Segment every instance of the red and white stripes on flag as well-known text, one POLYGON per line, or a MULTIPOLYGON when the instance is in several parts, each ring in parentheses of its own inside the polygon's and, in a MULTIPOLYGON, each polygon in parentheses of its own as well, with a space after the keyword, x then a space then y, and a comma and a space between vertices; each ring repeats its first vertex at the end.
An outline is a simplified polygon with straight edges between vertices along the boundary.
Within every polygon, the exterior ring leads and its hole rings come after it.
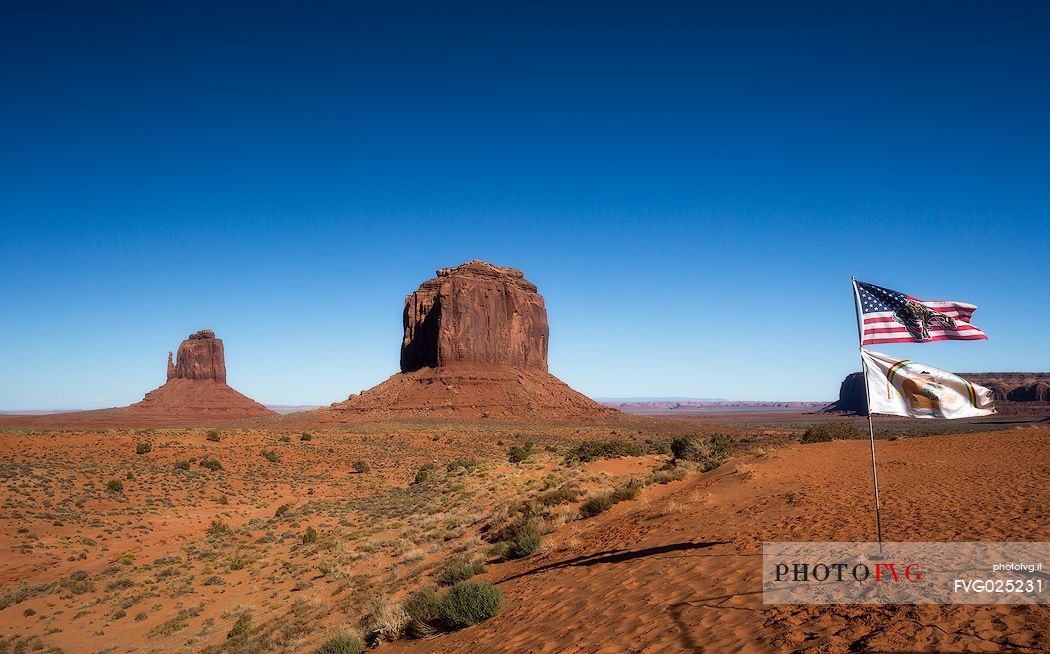
POLYGON ((968 303, 952 301, 933 301, 921 300, 899 292, 856 281, 862 313, 862 345, 906 342, 913 343, 946 340, 983 340, 988 338, 984 332, 969 322, 977 307, 968 303))
POLYGON ((956 325, 955 329, 938 325, 929 327, 930 338, 922 339, 915 338, 904 325, 895 318, 894 312, 876 312, 865 316, 863 327, 863 345, 902 342, 929 342, 943 340, 982 340, 987 338, 983 331, 968 322, 973 313, 977 309, 975 305, 957 302, 915 300, 933 311, 949 315, 955 319, 956 325))

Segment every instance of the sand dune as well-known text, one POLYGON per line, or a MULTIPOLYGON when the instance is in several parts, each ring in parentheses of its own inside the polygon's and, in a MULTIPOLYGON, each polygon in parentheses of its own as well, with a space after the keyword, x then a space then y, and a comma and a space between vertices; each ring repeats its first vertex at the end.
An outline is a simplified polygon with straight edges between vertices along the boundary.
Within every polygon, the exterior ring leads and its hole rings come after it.
MULTIPOLYGON (((624 503, 593 519, 570 523, 549 538, 550 550, 522 562, 500 565, 487 575, 509 598, 502 615, 471 629, 430 640, 384 645, 382 652, 730 652, 964 651, 1041 650, 1050 637, 1050 608, 1043 606, 763 606, 760 589, 762 541, 782 540, 864 540, 874 533, 866 441, 844 441, 813 445, 795 445, 732 462, 703 477, 645 491, 640 501, 624 503)), ((879 443, 886 538, 893 540, 1047 540, 1050 536, 1047 508, 1050 503, 1050 430, 1028 429, 1006 432, 925 438, 879 443)))

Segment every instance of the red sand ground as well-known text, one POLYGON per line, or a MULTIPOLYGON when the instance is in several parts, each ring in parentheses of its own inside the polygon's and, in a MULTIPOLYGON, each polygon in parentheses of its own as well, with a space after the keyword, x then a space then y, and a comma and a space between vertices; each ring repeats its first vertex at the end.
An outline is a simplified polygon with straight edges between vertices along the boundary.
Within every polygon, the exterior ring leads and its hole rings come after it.
MULTIPOLYGON (((574 483, 590 494, 661 466, 666 456, 632 457, 569 468, 541 446, 626 434, 621 427, 500 425, 484 422, 446 425, 389 423, 315 433, 308 442, 295 433, 254 430, 224 430, 221 442, 207 441, 204 429, 34 433, 1 432, 0 581, 6 598, 24 581, 29 593, 0 610, 0 652, 14 635, 71 652, 227 651, 226 635, 241 612, 252 614, 254 634, 287 632, 278 645, 249 651, 311 652, 335 630, 356 625, 374 594, 395 599, 430 582, 441 565, 458 552, 485 552, 479 532, 491 515, 552 483, 574 483), (527 438, 535 441, 538 454, 526 465, 507 464, 505 446, 527 438), (435 485, 408 485, 422 462, 438 462, 435 485), (443 463, 466 455, 490 460, 480 468, 446 472, 443 463), (77 569, 87 573, 91 589, 65 585, 35 590, 71 577, 77 569), (205 533, 214 519, 234 530, 216 539, 205 533), (198 464, 202 456, 219 458, 224 469, 210 472, 198 464), (309 525, 321 534, 315 545, 300 540, 309 525), (370 473, 354 473, 356 459, 370 462, 370 473), (153 451, 136 455, 135 444, 150 441, 153 451), (179 470, 175 462, 197 457, 190 470, 179 470), (118 494, 105 488, 114 478, 125 485, 118 494), (294 506, 283 518, 274 515, 285 502, 294 506)), ((931 606, 869 607, 762 606, 759 581, 761 542, 773 540, 856 540, 873 534, 867 441, 810 444, 769 445, 767 453, 744 455, 709 473, 654 487, 594 518, 573 521, 573 505, 559 507, 542 551, 518 562, 491 563, 483 578, 497 583, 507 596, 500 614, 481 625, 435 638, 381 645, 377 652, 988 651, 1037 651, 1050 637, 1049 607, 931 606)), ((886 538, 897 540, 1050 540, 1050 428, 1025 428, 878 443, 886 538)), ((670 423, 638 418, 659 429, 670 423)))
MULTIPOLYGON (((1050 638, 1050 606, 763 606, 760 588, 762 541, 865 540, 873 536, 868 445, 863 441, 843 441, 811 445, 797 445, 734 461, 702 477, 646 490, 641 501, 621 503, 596 518, 570 523, 548 539, 549 551, 519 562, 500 565, 486 576, 506 593, 505 609, 496 618, 467 630, 431 640, 403 642, 381 647, 380 652, 693 652, 1004 651, 1043 651, 1050 638)), ((1050 541, 1050 430, 1027 429, 1005 432, 912 439, 878 443, 885 537, 889 540, 997 540, 1050 541)))

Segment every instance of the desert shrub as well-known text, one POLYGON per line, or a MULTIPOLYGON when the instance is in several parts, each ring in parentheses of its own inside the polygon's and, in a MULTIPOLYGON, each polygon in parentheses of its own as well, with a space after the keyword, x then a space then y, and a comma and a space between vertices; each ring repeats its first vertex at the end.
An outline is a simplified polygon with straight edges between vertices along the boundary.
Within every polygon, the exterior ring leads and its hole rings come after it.
POLYGON ((542 544, 542 534, 536 519, 525 519, 517 522, 511 529, 507 540, 506 559, 517 559, 526 557, 538 551, 542 544))
POLYGON ((317 531, 313 526, 309 526, 303 534, 301 538, 303 544, 312 544, 318 542, 319 535, 317 531))
POLYGON ((231 628, 227 635, 227 639, 233 639, 244 636, 251 630, 251 616, 245 613, 239 616, 231 628))
POLYGON ((232 529, 224 522, 220 520, 213 520, 206 530, 208 537, 215 539, 224 538, 232 534, 232 529))
POLYGON ((365 646, 362 640, 358 635, 351 633, 342 633, 334 636, 329 639, 314 651, 314 654, 360 654, 364 652, 365 646))
POLYGON ((280 517, 284 515, 292 508, 293 504, 289 503, 286 503, 281 505, 277 508, 275 513, 275 517, 280 517))
POLYGON ((278 455, 275 451, 271 450, 264 450, 260 453, 266 460, 272 463, 277 463, 281 461, 280 457, 278 455))
POLYGON ((412 620, 421 623, 430 623, 436 620, 439 616, 438 606, 439 602, 435 587, 428 586, 413 593, 406 598, 403 603, 404 608, 412 620))
POLYGON ((206 435, 206 440, 213 442, 220 442, 220 435, 218 430, 213 430, 208 431, 206 435))
POLYGON ((526 441, 524 445, 513 445, 509 448, 508 455, 509 462, 514 463, 518 463, 526 461, 531 456, 533 448, 533 445, 531 441, 526 441))
POLYGON ((485 572, 485 565, 480 561, 475 561, 463 559, 459 559, 451 562, 437 575, 437 580, 439 584, 446 586, 451 586, 464 581, 474 576, 485 572))
POLYGON ((623 501, 632 500, 637 498, 644 484, 638 480, 633 479, 626 484, 617 488, 612 491, 611 496, 614 503, 618 503, 623 501))
POLYGON ((113 492, 122 492, 124 489, 123 483, 118 480, 114 479, 107 482, 107 489, 113 492))
POLYGON ((175 463, 176 469, 185 470, 189 470, 191 466, 189 461, 184 460, 180 460, 175 463))
POLYGON ((683 479, 687 473, 685 469, 680 467, 676 467, 669 470, 659 470, 652 473, 647 477, 646 482, 649 484, 665 484, 683 479))
POLYGON ((307 432, 302 432, 300 436, 300 441, 311 441, 313 437, 311 433, 307 432))
POLYGON ((477 458, 469 457, 471 458, 459 458, 449 462, 446 466, 447 471, 452 472, 461 469, 468 472, 481 467, 483 462, 477 458))
POLYGON ((223 469, 222 464, 216 459, 210 458, 205 456, 200 459, 199 464, 200 466, 210 470, 215 471, 223 469))
POLYGON ((411 619, 403 605, 376 596, 372 602, 363 623, 366 642, 370 645, 374 645, 384 642, 393 642, 403 637, 411 619))
POLYGON ((502 592, 489 582, 465 582, 452 587, 439 601, 438 610, 441 619, 449 627, 453 629, 468 627, 493 617, 498 613, 503 597, 502 592))
POLYGON ((291 442, 291 438, 287 435, 283 435, 278 438, 279 442, 284 443, 289 443, 291 442))
POLYGON ((139 455, 148 453, 152 451, 152 447, 151 443, 147 442, 141 442, 136 445, 136 454, 140 454, 139 455))
POLYGON ((713 469, 722 464, 736 449, 735 441, 729 436, 722 434, 714 434, 708 437, 689 435, 675 438, 671 444, 671 451, 676 461, 690 461, 700 463, 705 471, 713 469))
POLYGON ((582 518, 588 518, 599 514, 609 509, 615 504, 623 501, 636 499, 643 485, 641 481, 633 480, 625 485, 617 488, 610 492, 594 496, 583 503, 580 507, 579 511, 582 518))
POLYGON ((366 462, 362 460, 357 460, 352 465, 353 470, 358 473, 366 473, 370 471, 370 465, 366 462))
POLYGON ((840 439, 851 439, 860 437, 862 434, 861 430, 851 423, 845 422, 834 422, 830 423, 821 423, 808 426, 802 436, 801 441, 803 443, 825 442, 840 439))
POLYGON ((430 476, 437 468, 436 464, 428 462, 422 466, 416 475, 413 483, 419 484, 428 480, 430 476))
POLYGON ((566 452, 565 463, 571 463, 575 462, 584 463, 600 459, 617 458, 627 456, 641 456, 644 452, 642 446, 636 442, 623 440, 586 440, 566 452))
POLYGON ((579 508, 579 513, 582 518, 588 518, 599 514, 607 510, 613 506, 612 493, 605 493, 600 495, 594 496, 585 501, 579 508))
POLYGON ((536 502, 541 505, 546 507, 550 507, 577 501, 582 494, 581 490, 566 485, 561 487, 541 494, 536 497, 536 502))
POLYGON ((75 595, 78 595, 93 591, 95 590, 95 585, 88 575, 86 571, 75 571, 68 577, 60 581, 60 586, 75 595))

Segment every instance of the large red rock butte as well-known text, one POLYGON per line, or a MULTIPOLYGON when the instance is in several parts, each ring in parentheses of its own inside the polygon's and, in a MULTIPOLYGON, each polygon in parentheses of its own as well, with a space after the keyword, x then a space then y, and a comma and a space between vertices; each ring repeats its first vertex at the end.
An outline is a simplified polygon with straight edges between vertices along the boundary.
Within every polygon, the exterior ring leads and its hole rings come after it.
POLYGON ((169 351, 166 383, 145 395, 142 401, 126 407, 45 415, 13 419, 5 421, 45 426, 80 427, 108 426, 117 427, 139 427, 208 424, 275 415, 273 411, 238 392, 226 384, 226 371, 223 342, 210 330, 201 330, 191 335, 179 345, 176 362, 169 351))
POLYGON ((326 409, 329 419, 412 417, 465 418, 543 418, 566 419, 612 415, 617 413, 570 388, 547 371, 548 327, 545 304, 535 285, 525 279, 522 271, 473 260, 459 266, 437 270, 437 276, 406 297, 403 315, 404 331, 401 349, 401 372, 373 388, 326 409))
POLYGON ((403 317, 404 335, 401 351, 401 371, 410 372, 424 368, 450 367, 463 364, 547 370, 548 327, 544 302, 535 285, 527 281, 520 270, 492 265, 477 259, 456 267, 437 270, 437 277, 423 283, 418 290, 406 297, 403 317))
POLYGON ((173 364, 171 351, 168 355, 167 380, 180 379, 209 380, 224 384, 226 383, 226 371, 223 344, 221 340, 217 338, 212 330, 201 330, 191 335, 182 342, 178 350, 177 364, 173 364))

